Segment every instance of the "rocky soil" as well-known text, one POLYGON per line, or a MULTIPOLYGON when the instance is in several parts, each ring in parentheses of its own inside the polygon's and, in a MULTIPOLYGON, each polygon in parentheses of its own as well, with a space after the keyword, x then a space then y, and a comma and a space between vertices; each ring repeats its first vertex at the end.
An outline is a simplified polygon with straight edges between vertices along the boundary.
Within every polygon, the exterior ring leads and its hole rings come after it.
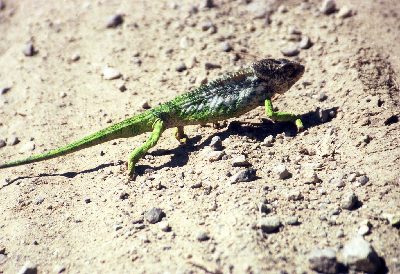
POLYGON ((276 0, 155 1, 101 0, 92 1, 0 0, 0 162, 20 158, 62 145, 157 105, 218 76, 262 58, 289 58, 301 62, 307 68, 304 76, 290 91, 274 100, 276 109, 301 114, 306 130, 298 134, 292 124, 272 122, 266 119, 262 108, 218 125, 191 126, 186 129, 189 139, 187 145, 180 145, 168 130, 154 149, 139 162, 136 181, 127 181, 125 161, 132 149, 144 141, 146 136, 113 141, 60 158, 0 171, 0 273, 192 273, 311 273, 315 271, 330 273, 357 272, 400 273, 400 97, 400 2, 395 0, 334 1, 276 0))

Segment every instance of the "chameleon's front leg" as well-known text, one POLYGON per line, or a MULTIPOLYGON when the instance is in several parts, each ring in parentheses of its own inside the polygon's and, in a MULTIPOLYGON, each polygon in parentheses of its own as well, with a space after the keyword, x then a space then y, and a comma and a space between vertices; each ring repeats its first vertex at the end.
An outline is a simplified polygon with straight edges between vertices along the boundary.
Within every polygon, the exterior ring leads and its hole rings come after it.
POLYGON ((161 136, 162 132, 165 130, 164 123, 162 120, 158 120, 154 123, 153 128, 153 130, 148 140, 139 147, 136 148, 130 155, 128 161, 128 168, 129 176, 132 178, 134 174, 135 170, 135 166, 136 164, 143 155, 151 148, 156 145, 156 144, 161 136))
POLYGON ((185 144, 187 141, 187 136, 184 132, 184 127, 182 126, 177 126, 175 130, 175 137, 181 144, 185 144))
POLYGON ((295 122, 295 124, 298 130, 299 131, 303 130, 304 127, 302 122, 298 115, 293 114, 285 112, 277 112, 273 111, 272 100, 269 98, 265 100, 265 106, 266 116, 272 120, 274 121, 283 122, 295 122))

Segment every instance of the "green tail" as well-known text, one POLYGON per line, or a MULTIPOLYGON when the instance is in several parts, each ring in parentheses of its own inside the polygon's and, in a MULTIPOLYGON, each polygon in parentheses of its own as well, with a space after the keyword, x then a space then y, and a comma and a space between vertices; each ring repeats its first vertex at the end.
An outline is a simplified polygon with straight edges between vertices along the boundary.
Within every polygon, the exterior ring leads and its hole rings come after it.
POLYGON ((54 149, 44 153, 31 156, 27 158, 2 164, 0 164, 0 169, 22 165, 37 162, 54 158, 65 155, 115 139, 131 137, 138 135, 151 130, 151 118, 147 112, 141 114, 96 132, 70 144, 54 149))

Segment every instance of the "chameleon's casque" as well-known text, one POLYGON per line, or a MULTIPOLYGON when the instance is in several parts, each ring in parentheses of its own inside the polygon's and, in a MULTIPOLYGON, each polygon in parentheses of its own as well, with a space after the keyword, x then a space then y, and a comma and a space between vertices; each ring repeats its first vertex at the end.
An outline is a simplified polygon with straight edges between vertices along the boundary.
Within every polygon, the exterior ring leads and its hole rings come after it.
POLYGON ((130 154, 128 161, 128 169, 130 176, 134 174, 135 165, 146 152, 157 143, 163 131, 168 128, 176 127, 175 137, 181 142, 185 142, 186 136, 182 128, 187 125, 209 123, 239 116, 259 106, 265 105, 266 115, 274 121, 294 121, 300 131, 303 127, 301 120, 295 115, 283 112, 274 112, 270 98, 275 94, 287 91, 304 73, 304 66, 298 63, 284 59, 262 59, 243 69, 226 75, 207 84, 203 85, 168 102, 87 136, 77 141, 42 154, 34 155, 24 159, 7 163, 0 165, 0 168, 4 168, 26 164, 45 160, 61 156, 114 139, 131 137, 147 132, 152 132, 148 140, 130 154))

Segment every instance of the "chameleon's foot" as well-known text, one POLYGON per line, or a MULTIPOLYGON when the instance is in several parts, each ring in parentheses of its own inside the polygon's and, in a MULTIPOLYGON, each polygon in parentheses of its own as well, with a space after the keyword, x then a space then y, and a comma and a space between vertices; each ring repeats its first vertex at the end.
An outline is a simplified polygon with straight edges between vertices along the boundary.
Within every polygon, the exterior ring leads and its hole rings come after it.
POLYGON ((299 119, 299 118, 295 120, 295 124, 297 128, 297 131, 300 132, 304 130, 304 127, 302 122, 301 119, 299 119))
POLYGON ((187 142, 188 137, 187 136, 184 132, 183 126, 178 126, 177 128, 176 126, 175 134, 174 134, 176 139, 178 140, 180 144, 186 144, 187 142))

